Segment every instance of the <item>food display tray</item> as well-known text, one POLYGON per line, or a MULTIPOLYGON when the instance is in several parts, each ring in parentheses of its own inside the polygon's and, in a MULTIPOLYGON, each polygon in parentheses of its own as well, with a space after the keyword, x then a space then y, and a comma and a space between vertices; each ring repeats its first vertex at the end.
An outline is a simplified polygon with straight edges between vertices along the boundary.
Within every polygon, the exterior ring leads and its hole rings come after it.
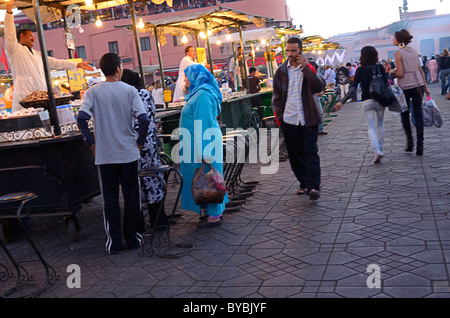
POLYGON ((11 132, 29 129, 34 128, 43 127, 42 123, 38 114, 33 115, 18 117, 13 117, 4 119, 0 119, 0 132, 2 133, 7 132, 11 132))
MULTIPOLYGON (((20 101, 19 103, 25 108, 31 108, 29 107, 37 108, 41 108, 48 109, 49 107, 49 99, 47 98, 48 99, 44 99, 29 101, 20 101)), ((56 106, 65 105, 65 104, 69 104, 73 95, 63 95, 65 96, 61 96, 55 97, 56 106)))

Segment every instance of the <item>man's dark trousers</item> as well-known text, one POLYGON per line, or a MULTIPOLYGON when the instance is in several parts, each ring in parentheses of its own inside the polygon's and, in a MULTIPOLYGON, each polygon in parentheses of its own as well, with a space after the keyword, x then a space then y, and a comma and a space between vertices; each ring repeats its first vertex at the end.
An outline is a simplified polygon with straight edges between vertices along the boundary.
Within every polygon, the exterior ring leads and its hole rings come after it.
POLYGON ((282 127, 283 134, 285 139, 291 167, 296 177, 300 183, 300 188, 305 188, 309 191, 313 189, 320 191, 320 181, 321 177, 320 162, 317 143, 318 137, 318 126, 297 126, 284 123, 283 122, 282 127))
POLYGON ((129 248, 140 244, 142 237, 141 235, 144 229, 144 220, 142 214, 140 198, 140 189, 138 175, 138 161, 120 164, 109 164, 99 165, 102 195, 103 197, 103 207, 106 237, 107 235, 106 249, 108 253, 122 250, 121 219, 119 200, 119 188, 121 185, 124 202, 123 229, 123 233, 127 244, 129 248))

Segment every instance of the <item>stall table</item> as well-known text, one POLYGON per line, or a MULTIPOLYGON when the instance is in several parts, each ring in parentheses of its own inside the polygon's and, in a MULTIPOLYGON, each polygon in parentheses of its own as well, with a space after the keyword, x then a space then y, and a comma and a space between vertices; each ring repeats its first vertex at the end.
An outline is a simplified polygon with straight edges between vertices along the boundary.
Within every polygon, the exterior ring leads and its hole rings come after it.
MULTIPOLYGON (((0 194, 24 191, 31 191, 39 196, 28 204, 24 213, 31 216, 45 216, 58 215, 64 217, 72 239, 78 240, 79 225, 75 213, 81 209, 81 204, 99 195, 100 191, 97 170, 92 152, 84 142, 80 132, 72 132, 72 133, 55 137, 6 142, 0 143, 0 194), (29 169, 31 165, 41 169, 29 169)), ((0 239, 6 240, 4 231, 5 219, 14 218, 16 209, 14 206, 2 205, 0 211, 0 239)))

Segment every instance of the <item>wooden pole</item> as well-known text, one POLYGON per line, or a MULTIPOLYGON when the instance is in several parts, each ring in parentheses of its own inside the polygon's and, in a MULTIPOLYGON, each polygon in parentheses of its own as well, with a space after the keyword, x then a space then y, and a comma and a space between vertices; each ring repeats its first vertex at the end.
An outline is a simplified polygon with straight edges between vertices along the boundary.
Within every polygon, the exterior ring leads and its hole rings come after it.
POLYGON ((39 0, 34 0, 32 1, 35 17, 35 23, 40 46, 41 52, 42 62, 43 60, 44 73, 46 81, 47 89, 49 100, 49 107, 50 119, 51 123, 54 127, 54 132, 55 136, 61 136, 61 128, 60 128, 58 116, 57 117, 56 103, 53 92, 49 67, 47 53, 46 45, 43 36, 44 35, 41 18, 39 0))
POLYGON ((143 70, 143 66, 141 53, 140 40, 137 28, 136 17, 134 5, 134 0, 128 0, 132 17, 132 23, 135 42, 136 49, 139 68, 142 82, 144 89, 146 86, 145 79, 145 75, 143 70))

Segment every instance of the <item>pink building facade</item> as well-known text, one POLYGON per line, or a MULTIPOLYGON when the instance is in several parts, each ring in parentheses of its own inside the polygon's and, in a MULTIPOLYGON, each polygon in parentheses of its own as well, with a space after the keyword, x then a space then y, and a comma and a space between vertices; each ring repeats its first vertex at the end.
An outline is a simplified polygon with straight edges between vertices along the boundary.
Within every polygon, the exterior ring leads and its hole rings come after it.
MULTIPOLYGON (((139 65, 133 32, 124 26, 131 25, 131 18, 122 18, 122 13, 119 18, 116 9, 113 13, 107 12, 109 17, 114 15, 115 19, 104 21, 102 27, 97 27, 94 23, 82 24, 83 34, 76 28, 72 29, 75 39, 75 44, 78 57, 91 62, 98 67, 101 56, 108 52, 116 52, 121 56, 124 68, 134 69, 139 65)), ((266 26, 292 26, 288 7, 285 0, 241 0, 205 1, 206 7, 194 8, 189 8, 186 0, 173 0, 173 9, 184 9, 179 11, 158 13, 160 7, 153 4, 142 10, 138 10, 137 19, 141 18, 144 22, 176 16, 182 16, 188 13, 204 10, 219 6, 231 8, 251 14, 274 18, 266 26)), ((165 70, 177 71, 180 61, 184 56, 184 50, 187 45, 197 46, 194 35, 187 44, 182 44, 179 38, 167 34, 166 38, 167 42, 161 49, 163 65, 165 70)), ((70 58, 65 42, 63 26, 44 31, 48 55, 58 58, 70 58)), ((154 34, 140 33, 141 54, 143 65, 159 65, 154 34)), ((224 43, 221 47, 211 43, 213 60, 218 63, 226 63, 232 51, 228 45, 224 43)), ((205 41, 200 40, 199 47, 205 47, 205 41)), ((4 38, 1 37, 0 43, 4 48, 4 38)), ((34 47, 39 50, 37 39, 34 47)), ((0 70, 5 70, 4 66, 0 63, 0 70)), ((102 17, 107 11, 103 9, 102 17)), ((252 24, 249 29, 257 27, 252 24)), ((94 12, 92 16, 96 16, 97 12, 94 12)), ((189 2, 194 5, 194 0, 189 2)), ((18 30, 21 25, 17 25, 18 30)))

